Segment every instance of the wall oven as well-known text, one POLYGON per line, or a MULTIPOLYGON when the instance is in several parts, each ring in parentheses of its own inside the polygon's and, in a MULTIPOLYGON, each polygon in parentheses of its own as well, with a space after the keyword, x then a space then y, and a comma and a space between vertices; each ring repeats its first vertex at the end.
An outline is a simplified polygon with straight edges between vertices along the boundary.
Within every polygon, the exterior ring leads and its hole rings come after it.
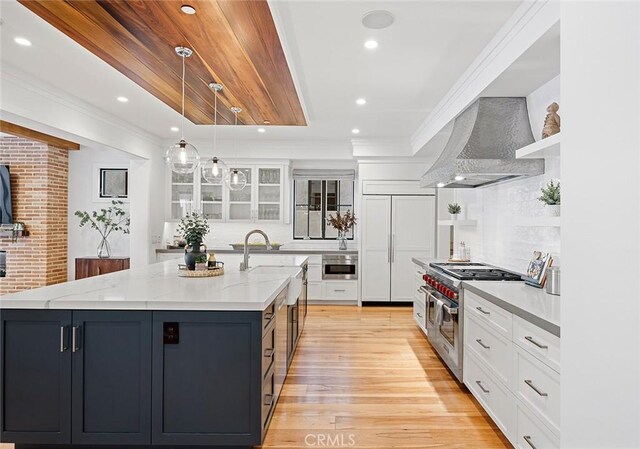
POLYGON ((327 280, 354 280, 358 278, 357 276, 358 256, 356 255, 323 255, 322 260, 322 279, 327 280))

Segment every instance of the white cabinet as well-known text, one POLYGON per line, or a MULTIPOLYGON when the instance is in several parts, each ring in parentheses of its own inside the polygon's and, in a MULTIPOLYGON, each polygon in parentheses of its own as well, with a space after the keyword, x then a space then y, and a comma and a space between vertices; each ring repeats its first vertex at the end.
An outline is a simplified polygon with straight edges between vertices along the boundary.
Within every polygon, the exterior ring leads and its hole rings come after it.
POLYGON ((558 448, 560 439, 560 338, 507 311, 474 293, 465 290, 464 297, 464 382, 507 437, 516 448, 529 449, 558 448))
POLYGON ((308 260, 308 281, 307 298, 311 301, 321 301, 325 302, 334 301, 357 301, 357 281, 353 280, 322 280, 322 255, 311 255, 308 260))
POLYGON ((201 211, 208 220, 235 222, 285 222, 285 200, 288 190, 286 181, 287 165, 243 164, 232 166, 243 172, 247 179, 247 185, 240 191, 231 191, 227 186, 210 184, 201 175, 201 167, 191 174, 177 174, 168 170, 169 175, 169 194, 170 200, 167 215, 172 221, 180 219, 193 211, 201 211))
POLYGON ((424 258, 434 257, 435 216, 435 197, 428 196, 364 195, 360 222, 362 243, 361 256, 362 301, 387 301, 409 302, 413 300, 415 289, 414 278, 415 268, 411 258, 417 257, 424 258))

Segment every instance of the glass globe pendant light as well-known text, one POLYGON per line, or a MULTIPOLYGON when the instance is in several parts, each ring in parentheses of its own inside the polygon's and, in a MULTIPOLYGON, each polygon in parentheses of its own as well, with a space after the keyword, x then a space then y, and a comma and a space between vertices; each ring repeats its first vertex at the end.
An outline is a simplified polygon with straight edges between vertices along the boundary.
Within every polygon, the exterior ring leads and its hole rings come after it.
POLYGON ((186 142, 184 138, 185 112, 185 58, 192 56, 192 50, 186 47, 176 47, 175 51, 182 59, 182 115, 181 140, 177 143, 171 146, 167 151, 166 156, 166 160, 172 171, 181 174, 186 174, 193 173, 199 164, 200 158, 197 149, 192 145, 186 142))
MULTIPOLYGON (((238 169, 233 167, 230 171, 227 181, 228 186, 231 191, 238 191, 242 190, 246 186, 247 182, 246 174, 238 169)), ((229 108, 233 113, 235 117, 234 121, 234 125, 237 125, 238 114, 243 109, 236 107, 229 108)))
MULTIPOLYGON (((226 180, 228 169, 225 163, 215 156, 213 158, 208 160, 202 164, 202 176, 209 184, 220 185, 226 180)), ((214 155, 217 151, 217 93, 223 89, 222 85, 218 83, 210 83, 209 86, 214 92, 214 155)))

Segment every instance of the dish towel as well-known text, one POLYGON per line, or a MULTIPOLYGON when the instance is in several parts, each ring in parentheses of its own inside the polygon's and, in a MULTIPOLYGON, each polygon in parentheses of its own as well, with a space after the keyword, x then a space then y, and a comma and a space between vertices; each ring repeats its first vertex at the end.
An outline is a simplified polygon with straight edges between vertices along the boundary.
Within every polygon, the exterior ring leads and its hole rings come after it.
POLYGON ((437 298, 435 305, 435 325, 438 326, 443 324, 443 310, 444 302, 438 299, 437 298))

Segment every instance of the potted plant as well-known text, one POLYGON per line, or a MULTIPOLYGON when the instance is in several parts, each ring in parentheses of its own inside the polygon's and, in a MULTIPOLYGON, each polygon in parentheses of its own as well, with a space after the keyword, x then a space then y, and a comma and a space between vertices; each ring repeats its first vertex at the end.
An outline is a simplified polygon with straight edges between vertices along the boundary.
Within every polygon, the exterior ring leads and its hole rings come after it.
POLYGON ((112 200, 112 205, 107 208, 103 208, 99 211, 94 211, 90 213, 83 211, 77 211, 73 214, 81 219, 79 227, 83 227, 88 224, 100 233, 102 239, 97 249, 97 256, 100 258, 109 258, 111 255, 111 249, 107 239, 112 232, 122 232, 125 234, 129 234, 130 218, 122 207, 124 203, 119 200, 112 200))
POLYGON ((545 204, 545 208, 548 215, 556 217, 560 215, 560 206, 561 202, 560 191, 560 182, 555 183, 553 180, 550 180, 546 187, 541 188, 542 195, 538 199, 545 204))
POLYGON ((202 254, 197 254, 195 257, 195 270, 198 271, 206 271, 208 268, 208 257, 206 253, 200 253, 202 254))
POLYGON ((462 213, 461 212, 461 206, 457 203, 450 203, 452 204, 448 204, 448 210, 451 215, 451 219, 453 220, 457 220, 458 214, 462 213))
POLYGON ((348 209, 345 214, 341 216, 340 212, 337 212, 335 217, 330 214, 327 220, 328 224, 335 228, 338 232, 339 250, 347 250, 347 246, 346 239, 347 233, 353 228, 357 221, 355 215, 348 209))
MULTIPOLYGON (((185 250, 185 263, 189 270, 194 270, 197 256, 203 252, 201 250, 204 245, 202 243, 204 237, 209 231, 209 225, 206 219, 197 212, 193 212, 182 219, 177 229, 187 243, 185 250)), ((206 252, 206 245, 205 247, 205 254, 206 252)))

